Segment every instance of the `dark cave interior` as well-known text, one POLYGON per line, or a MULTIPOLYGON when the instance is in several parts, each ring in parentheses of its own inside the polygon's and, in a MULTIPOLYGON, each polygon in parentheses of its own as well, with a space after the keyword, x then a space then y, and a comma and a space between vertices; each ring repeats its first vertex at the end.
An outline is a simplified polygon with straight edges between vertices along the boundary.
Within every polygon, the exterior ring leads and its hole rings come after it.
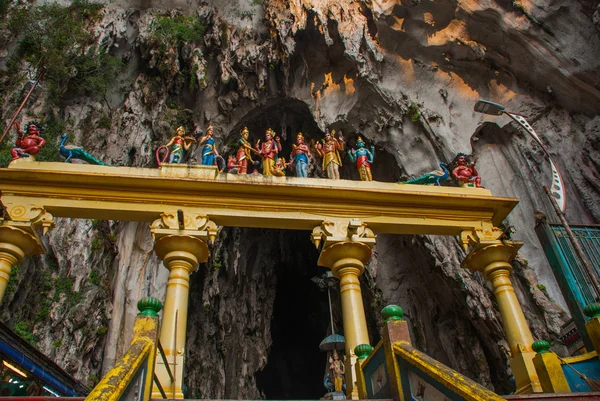
MULTIPOLYGON (((271 330, 273 343, 270 349, 266 367, 255 375, 258 389, 263 393, 266 399, 320 399, 326 392, 323 382, 327 358, 327 353, 319 350, 319 343, 331 332, 327 292, 310 279, 324 274, 325 269, 316 266, 316 253, 313 247, 309 254, 314 257, 314 262, 298 269, 280 265, 276 272, 278 277, 271 330)), ((332 291, 333 308, 339 308, 337 293, 332 291)), ((313 246, 307 240, 307 246, 313 246)))

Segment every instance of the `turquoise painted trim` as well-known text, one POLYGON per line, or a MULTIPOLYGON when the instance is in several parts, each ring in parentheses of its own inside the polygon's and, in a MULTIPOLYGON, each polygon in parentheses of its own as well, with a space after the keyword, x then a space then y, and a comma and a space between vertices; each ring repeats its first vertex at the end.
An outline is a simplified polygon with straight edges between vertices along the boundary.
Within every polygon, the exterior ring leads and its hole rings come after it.
POLYGON ((583 309, 586 305, 584 298, 580 291, 573 273, 549 224, 545 223, 536 226, 535 230, 548 260, 563 296, 571 313, 574 322, 586 348, 590 350, 594 349, 593 343, 589 337, 585 325, 587 318, 583 313, 583 309))
MULTIPOLYGON (((600 361, 597 356, 591 359, 569 364, 578 371, 586 376, 590 379, 600 381, 600 361)), ((570 388, 574 392, 591 392, 592 390, 586 382, 572 369, 568 366, 563 364, 562 369, 570 388)))
MULTIPOLYGON (((551 231, 560 251, 561 255, 567 262, 567 268, 565 272, 568 279, 568 284, 574 288, 580 304, 584 306, 594 301, 595 299, 591 283, 588 279, 583 266, 581 266, 568 238, 566 232, 562 226, 558 225, 549 225, 551 231)), ((581 246, 594 266, 595 259, 589 250, 589 246, 586 245, 587 237, 590 233, 588 230, 573 227, 572 230, 581 246)))
POLYGON ((407 367, 411 366, 405 361, 396 355, 394 355, 398 363, 399 368, 400 378, 404 400, 404 401, 415 400, 412 393, 408 373, 407 367))
POLYGON ((136 373, 119 399, 121 401, 129 401, 135 398, 137 400, 149 400, 152 394, 142 395, 142 398, 135 397, 131 394, 131 390, 137 387, 138 392, 146 387, 145 386, 148 368, 148 357, 146 356, 142 365, 138 369, 136 373), (135 386, 139 384, 139 387, 135 386))
POLYGON ((367 394, 367 398, 382 398, 391 397, 390 390, 390 379, 386 364, 384 347, 382 346, 377 348, 373 354, 369 356, 368 362, 362 365, 362 368, 365 380, 365 386, 367 394), (383 365, 387 381, 385 385, 375 394, 372 385, 372 377, 376 370, 383 365))
POLYGON ((439 391, 440 393, 449 398, 449 401, 464 401, 463 397, 455 393, 445 386, 432 378, 424 372, 405 361, 396 355, 400 366, 400 372, 402 380, 402 384, 405 400, 412 400, 419 401, 413 396, 413 392, 411 387, 408 373, 411 372, 415 374, 439 391))

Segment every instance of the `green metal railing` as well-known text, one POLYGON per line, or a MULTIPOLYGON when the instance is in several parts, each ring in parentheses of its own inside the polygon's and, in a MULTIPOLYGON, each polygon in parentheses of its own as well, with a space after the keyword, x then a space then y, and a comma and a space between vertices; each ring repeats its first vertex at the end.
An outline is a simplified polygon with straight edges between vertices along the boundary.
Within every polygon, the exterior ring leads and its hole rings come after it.
MULTIPOLYGON (((585 328, 586 318, 583 312, 583 308, 596 300, 596 293, 594 287, 584 266, 580 260, 567 236, 567 232, 561 224, 543 223, 537 225, 535 229, 569 309, 578 332, 581 336, 587 349, 593 349, 593 345, 585 328)), ((600 275, 600 226, 571 225, 571 229, 597 275, 600 275)))
MULTIPOLYGON (((566 276, 569 283, 578 293, 578 301, 582 307, 590 303, 595 302, 596 298, 593 287, 583 267, 577 257, 570 243, 565 230, 562 225, 554 224, 549 224, 550 229, 556 239, 559 248, 567 263, 566 267, 570 274, 566 276)), ((600 274, 600 227, 576 226, 572 226, 571 228, 576 237, 595 270, 596 274, 600 274)))

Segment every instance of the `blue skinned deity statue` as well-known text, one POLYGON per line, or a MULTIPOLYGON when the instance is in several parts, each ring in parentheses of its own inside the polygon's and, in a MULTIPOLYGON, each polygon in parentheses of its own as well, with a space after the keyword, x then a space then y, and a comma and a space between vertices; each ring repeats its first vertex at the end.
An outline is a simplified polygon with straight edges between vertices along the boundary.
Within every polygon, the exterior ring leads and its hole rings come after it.
POLYGON ((219 156, 215 146, 215 140, 213 136, 213 127, 209 126, 206 131, 206 135, 200 140, 200 145, 202 145, 202 156, 201 165, 216 165, 216 157, 219 156))

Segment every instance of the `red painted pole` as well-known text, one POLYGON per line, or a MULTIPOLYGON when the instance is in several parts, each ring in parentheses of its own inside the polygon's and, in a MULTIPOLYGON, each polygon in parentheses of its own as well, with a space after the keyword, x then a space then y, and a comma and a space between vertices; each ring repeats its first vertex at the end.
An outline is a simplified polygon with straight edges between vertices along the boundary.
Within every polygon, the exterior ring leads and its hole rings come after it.
POLYGON ((42 71, 38 76, 36 80, 25 96, 20 105, 14 114, 11 120, 6 126, 3 132, 2 137, 0 137, 0 143, 1 143, 13 124, 16 119, 35 88, 38 84, 42 77, 44 73, 44 71, 42 71))

